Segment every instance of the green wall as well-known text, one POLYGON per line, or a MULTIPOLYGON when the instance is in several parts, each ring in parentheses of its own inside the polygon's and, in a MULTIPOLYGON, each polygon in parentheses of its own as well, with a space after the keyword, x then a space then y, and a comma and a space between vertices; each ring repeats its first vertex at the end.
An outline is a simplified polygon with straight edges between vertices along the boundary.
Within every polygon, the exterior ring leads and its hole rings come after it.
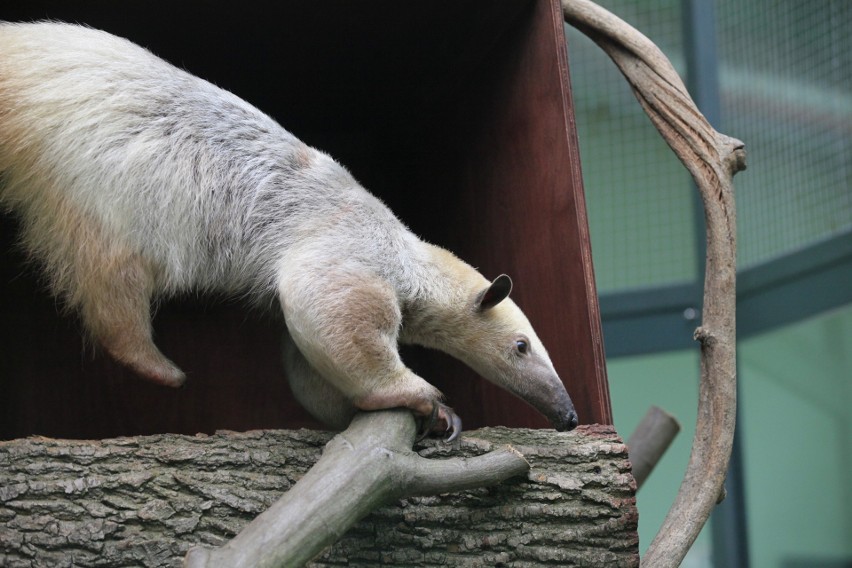
MULTIPOLYGON (((747 526, 751 568, 835 567, 849 566, 852 552, 852 428, 852 305, 843 309, 739 342, 740 427, 743 443, 747 526)), ((698 350, 613 359, 607 362, 616 428, 625 439, 629 437, 650 405, 657 405, 678 417, 682 431, 638 494, 640 549, 643 553, 660 526, 677 491, 688 460, 695 424, 699 373, 698 350)), ((724 567, 713 563, 708 525, 684 563, 684 567, 724 567)))
POLYGON ((752 562, 755 568, 783 567, 799 560, 798 566, 819 566, 821 561, 845 559, 847 568, 852 562, 852 415, 852 305, 843 309, 744 341, 740 345, 741 429, 743 436, 746 499, 752 562))
MULTIPOLYGON (((650 406, 655 405, 675 416, 681 425, 681 431, 637 495, 637 505, 639 512, 640 553, 644 553, 663 521, 680 485, 689 457, 695 426, 698 396, 699 362, 698 350, 649 356, 629 357, 608 360, 607 365, 615 426, 622 437, 627 440, 650 406)), ((691 566, 707 566, 699 558, 706 555, 709 545, 708 532, 705 528, 695 551, 690 558, 691 566)))

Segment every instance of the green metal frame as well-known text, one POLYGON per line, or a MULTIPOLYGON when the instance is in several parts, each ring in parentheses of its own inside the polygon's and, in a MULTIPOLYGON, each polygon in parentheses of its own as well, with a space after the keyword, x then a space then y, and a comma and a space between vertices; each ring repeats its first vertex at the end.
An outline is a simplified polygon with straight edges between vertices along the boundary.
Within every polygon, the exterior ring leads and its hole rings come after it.
MULTIPOLYGON (((738 274, 738 339, 744 339, 852 303, 852 232, 848 232, 792 253, 742 270, 738 274)), ((599 297, 607 358, 684 349, 694 347, 692 333, 700 321, 701 287, 694 282, 656 288, 603 294, 599 297)))

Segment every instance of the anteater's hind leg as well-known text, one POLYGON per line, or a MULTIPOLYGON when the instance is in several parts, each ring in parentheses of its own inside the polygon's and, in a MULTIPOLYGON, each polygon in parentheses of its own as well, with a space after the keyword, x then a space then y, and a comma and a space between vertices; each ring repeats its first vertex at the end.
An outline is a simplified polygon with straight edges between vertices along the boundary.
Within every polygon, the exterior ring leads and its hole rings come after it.
POLYGON ((185 381, 185 374, 159 351, 152 341, 151 316, 151 300, 153 289, 153 276, 150 269, 137 255, 128 254, 110 258, 96 270, 81 282, 79 305, 84 324, 95 339, 111 356, 148 380, 172 387, 181 386, 185 381))
POLYGON ((155 288, 155 265, 136 251, 112 231, 105 228, 95 215, 86 212, 48 182, 44 186, 20 184, 12 198, 20 200, 23 220, 23 242, 32 255, 43 263, 48 279, 55 294, 65 299, 69 308, 78 310, 89 335, 113 357, 146 379, 169 386, 181 386, 186 376, 154 346, 151 335, 151 301, 155 288))

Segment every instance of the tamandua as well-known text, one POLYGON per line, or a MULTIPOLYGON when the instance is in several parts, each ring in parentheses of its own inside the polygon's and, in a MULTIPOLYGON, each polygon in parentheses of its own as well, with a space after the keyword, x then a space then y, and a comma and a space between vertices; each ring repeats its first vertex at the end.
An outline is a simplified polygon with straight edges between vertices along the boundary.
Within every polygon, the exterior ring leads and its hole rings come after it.
POLYGON ((22 242, 33 258, 41 262, 53 292, 79 313, 87 331, 110 355, 147 379, 169 386, 181 386, 186 375, 151 342, 151 300, 190 290, 244 295, 260 302, 278 297, 287 327, 287 374, 296 398, 317 418, 342 429, 355 411, 403 407, 442 423, 456 438, 462 422, 442 401, 442 393, 404 365, 398 353, 399 342, 437 348, 463 361, 488 380, 518 395, 548 417, 557 430, 570 430, 578 424, 574 407, 544 348, 524 314, 508 297, 512 281, 504 274, 491 282, 447 251, 420 240, 331 157, 304 144, 275 121, 236 96, 171 65, 129 41, 89 28, 58 23, 1 23, 0 28, 0 206, 17 214, 22 222, 22 242))

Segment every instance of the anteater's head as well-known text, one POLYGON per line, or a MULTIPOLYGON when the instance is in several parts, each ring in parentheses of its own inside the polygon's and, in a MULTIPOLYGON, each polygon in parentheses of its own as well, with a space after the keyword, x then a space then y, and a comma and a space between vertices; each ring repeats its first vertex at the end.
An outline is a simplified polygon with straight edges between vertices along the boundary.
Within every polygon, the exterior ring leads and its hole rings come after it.
POLYGON ((555 429, 561 431, 571 430, 577 426, 578 420, 574 406, 544 347, 523 312, 508 296, 512 288, 512 280, 503 274, 490 283, 475 270, 457 259, 447 260, 442 258, 439 269, 452 280, 452 284, 444 287, 438 302, 444 305, 425 307, 419 319, 418 343, 439 349, 461 360, 489 381, 513 393, 530 404, 550 420, 555 429), (454 267, 450 272, 446 271, 448 263, 454 267))
POLYGON ((512 281, 507 275, 501 275, 473 296, 470 311, 472 322, 466 353, 456 355, 488 380, 510 391, 529 403, 550 420, 555 429, 562 431, 571 430, 577 426, 578 420, 574 406, 544 347, 523 312, 508 296, 512 287, 512 281))

